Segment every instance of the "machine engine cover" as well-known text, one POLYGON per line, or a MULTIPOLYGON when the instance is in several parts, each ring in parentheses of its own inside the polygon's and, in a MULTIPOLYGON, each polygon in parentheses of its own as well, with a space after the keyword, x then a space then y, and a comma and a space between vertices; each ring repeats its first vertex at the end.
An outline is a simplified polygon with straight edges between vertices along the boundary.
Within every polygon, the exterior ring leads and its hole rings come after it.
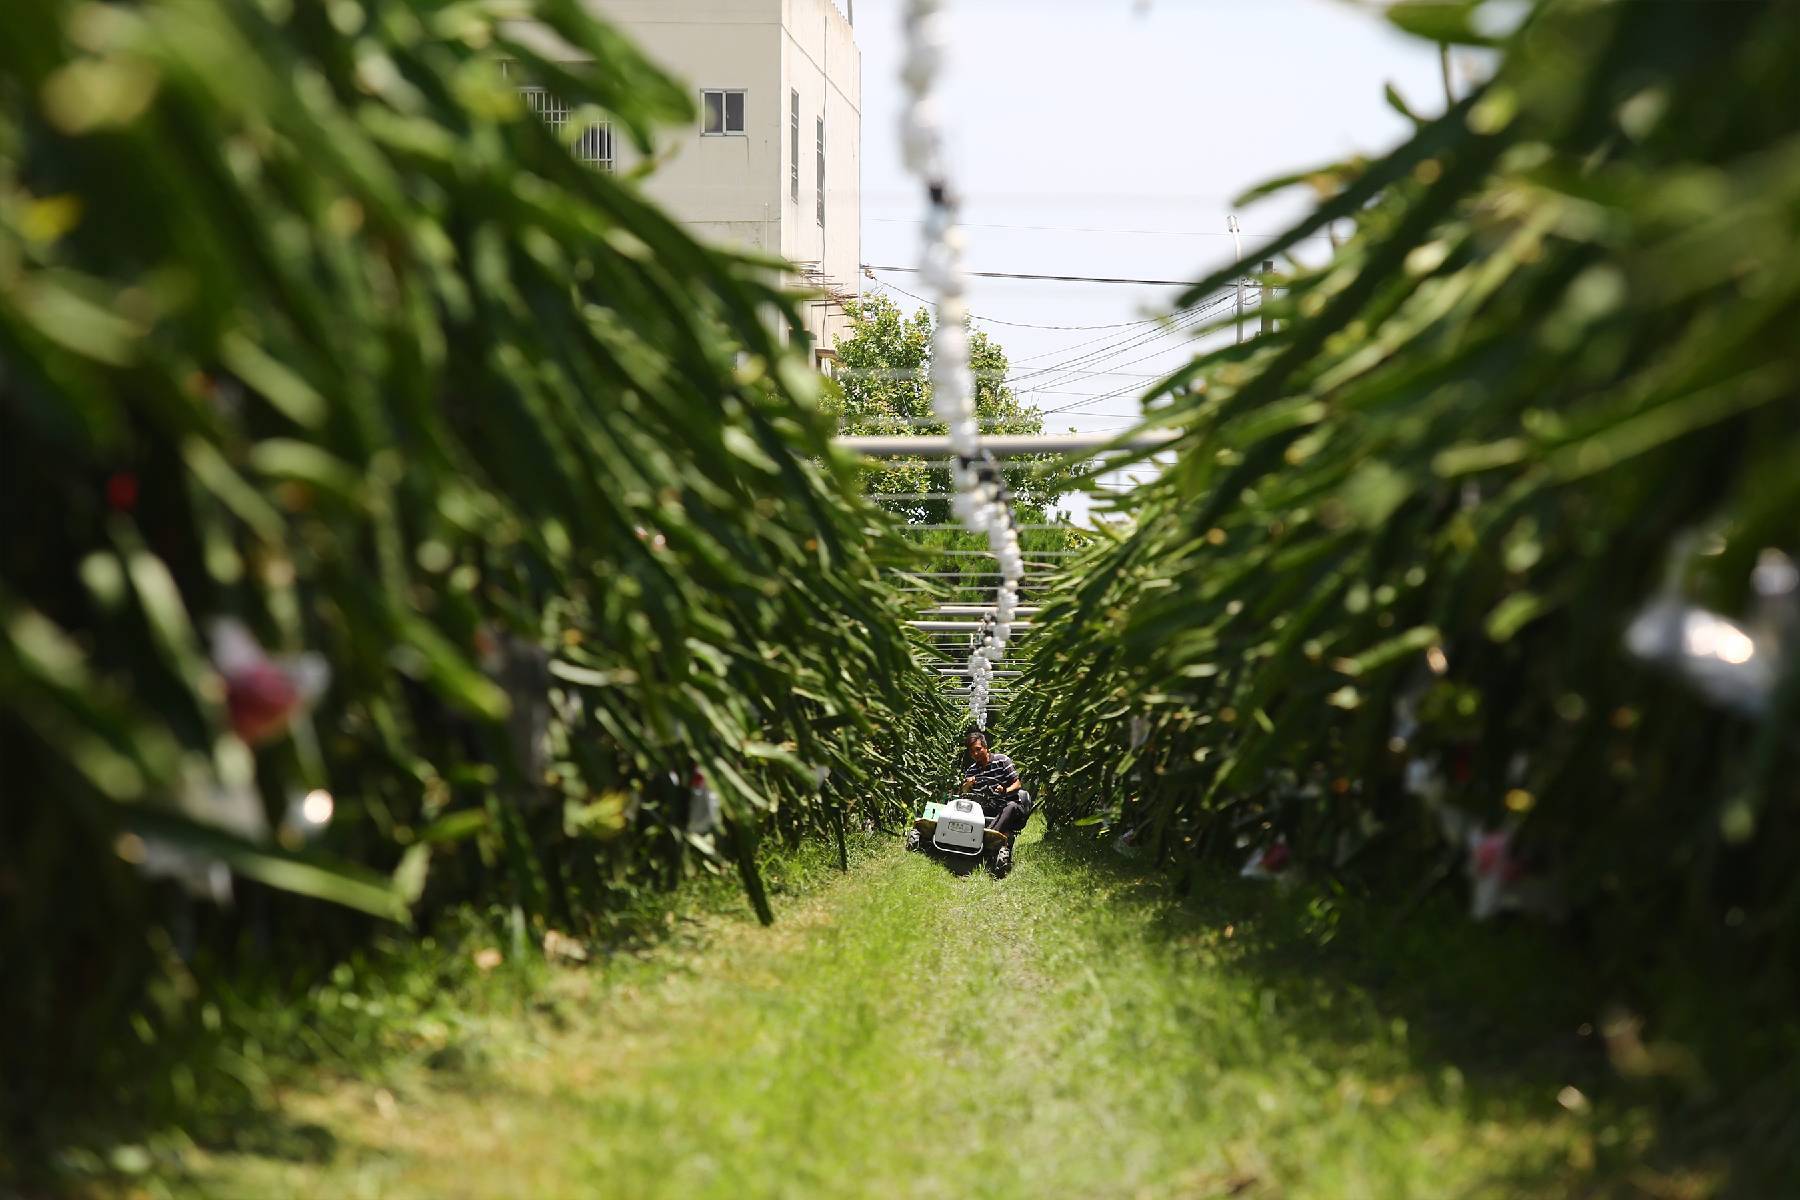
POLYGON ((955 799, 944 804, 938 813, 933 838, 934 847, 944 851, 972 855, 982 853, 986 818, 982 806, 976 801, 965 799, 955 799))

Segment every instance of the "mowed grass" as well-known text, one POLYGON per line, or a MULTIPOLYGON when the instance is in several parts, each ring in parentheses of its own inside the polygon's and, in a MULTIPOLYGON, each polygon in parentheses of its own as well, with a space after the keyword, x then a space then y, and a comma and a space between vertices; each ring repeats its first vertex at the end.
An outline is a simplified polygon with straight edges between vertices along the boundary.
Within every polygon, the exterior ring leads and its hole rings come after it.
POLYGON ((1033 826, 1011 879, 956 875, 938 862, 886 849, 844 880, 789 906, 771 931, 741 919, 712 919, 700 936, 627 966, 557 970, 533 1013, 486 1022, 479 1052, 434 1069, 417 1062, 369 1079, 328 1079, 282 1102, 286 1121, 323 1130, 329 1154, 199 1156, 177 1191, 228 1197, 1371 1197, 1708 1195, 1711 1175, 1631 1175, 1651 1129, 1644 1113, 1597 1108, 1560 1076, 1561 1057, 1517 1071, 1505 1028, 1451 1014, 1450 1027, 1497 1040, 1472 1056, 1494 1067, 1463 1074, 1369 989, 1343 980, 1358 951, 1336 946, 1329 955, 1293 943, 1286 924, 1296 904, 1234 879, 1186 901, 1117 860, 1041 836, 1033 826))

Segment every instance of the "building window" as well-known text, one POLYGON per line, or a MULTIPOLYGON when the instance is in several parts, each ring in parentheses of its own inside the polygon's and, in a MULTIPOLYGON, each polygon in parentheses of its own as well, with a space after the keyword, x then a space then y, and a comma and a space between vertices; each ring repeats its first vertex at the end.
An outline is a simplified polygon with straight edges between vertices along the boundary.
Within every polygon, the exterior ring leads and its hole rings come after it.
POLYGON ((731 90, 710 89, 702 91, 703 107, 703 134, 711 136, 741 135, 746 132, 745 115, 746 93, 743 89, 731 90))
POLYGON ((573 151, 578 160, 608 171, 614 168, 612 133, 609 123, 600 123, 587 126, 574 144, 573 151))
MULTIPOLYGON (((610 123, 602 122, 585 126, 571 147, 572 154, 580 161, 608 171, 614 168, 613 141, 610 123)), ((570 121, 571 111, 566 103, 543 88, 531 85, 522 85, 517 89, 525 103, 561 140, 570 121)), ((513 78, 517 72, 516 64, 504 60, 501 65, 502 77, 513 78)))
POLYGON ((792 90, 790 97, 791 102, 790 113, 790 199, 796 203, 798 199, 800 175, 798 162, 801 148, 800 135, 800 98, 797 90, 792 90))
POLYGON ((818 225, 824 227, 826 219, 826 157, 825 122, 822 116, 816 121, 816 166, 817 186, 816 213, 818 225))

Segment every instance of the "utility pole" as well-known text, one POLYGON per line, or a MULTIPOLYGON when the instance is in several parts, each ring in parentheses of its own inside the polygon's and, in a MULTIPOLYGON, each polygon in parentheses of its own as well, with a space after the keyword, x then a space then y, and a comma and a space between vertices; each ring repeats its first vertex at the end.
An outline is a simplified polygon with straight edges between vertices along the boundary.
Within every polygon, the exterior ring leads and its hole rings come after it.
POLYGON ((1243 326, 1246 285, 1241 273, 1241 265, 1243 260, 1239 221, 1233 213, 1227 220, 1227 230, 1234 238, 1234 252, 1236 261, 1239 265, 1239 274, 1236 283, 1236 340, 1239 345, 1243 342, 1244 335, 1243 326))
POLYGON ((1269 280, 1275 267, 1274 260, 1264 259, 1262 263, 1262 278, 1260 284, 1260 334, 1272 333, 1274 327, 1273 319, 1269 311, 1269 306, 1272 296, 1272 289, 1269 280))

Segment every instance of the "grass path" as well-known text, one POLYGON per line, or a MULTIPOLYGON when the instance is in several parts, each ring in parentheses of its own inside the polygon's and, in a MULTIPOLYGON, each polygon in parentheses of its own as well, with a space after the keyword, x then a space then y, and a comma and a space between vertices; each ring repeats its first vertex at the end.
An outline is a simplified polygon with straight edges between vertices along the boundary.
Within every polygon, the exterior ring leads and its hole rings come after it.
POLYGON ((627 971, 558 970, 544 1005, 560 1016, 515 1016, 494 1026, 473 1065, 404 1068, 378 1080, 333 1080, 285 1101, 289 1117, 329 1129, 337 1148, 323 1163, 230 1154, 204 1161, 198 1186, 213 1196, 546 1197, 1371 1197, 1598 1195, 1593 1163, 1637 1137, 1630 1116, 1557 1103, 1556 1078, 1474 1084, 1415 1045, 1405 1024, 1364 991, 1294 961, 1276 970, 1256 950, 1260 894, 1233 881, 1223 899, 1177 905, 1163 886, 1039 836, 1033 828, 1010 880, 956 876, 941 864, 886 848, 851 876, 790 907, 772 931, 739 920, 713 922, 700 940, 627 971))

